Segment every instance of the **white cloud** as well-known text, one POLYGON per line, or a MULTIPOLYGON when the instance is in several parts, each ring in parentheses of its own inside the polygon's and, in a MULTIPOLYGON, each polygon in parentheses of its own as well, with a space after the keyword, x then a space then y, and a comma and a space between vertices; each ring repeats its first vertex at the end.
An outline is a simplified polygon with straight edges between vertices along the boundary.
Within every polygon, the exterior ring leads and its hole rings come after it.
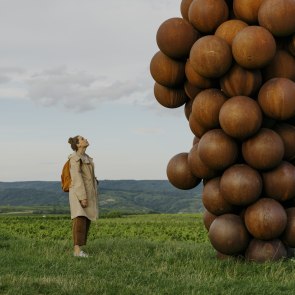
POLYGON ((124 103, 135 103, 142 104, 147 98, 146 93, 150 91, 149 78, 139 77, 133 80, 112 80, 104 76, 96 76, 87 72, 70 70, 63 66, 32 74, 27 80, 27 97, 31 99, 38 104, 45 106, 52 106, 60 104, 68 109, 78 111, 85 111, 93 109, 100 103, 104 103, 116 101, 121 101, 124 103))
POLYGON ((26 77, 26 73, 25 70, 17 67, 0 67, 0 99, 24 99, 26 96, 26 88, 24 84, 24 78, 26 77))
POLYGON ((24 70, 20 68, 14 67, 0 67, 0 84, 4 84, 9 82, 13 80, 15 76, 19 76, 19 75, 24 73, 24 70))
POLYGON ((159 25, 168 18, 180 15, 180 3, 173 0, 158 1, 154 0, 129 0, 122 2, 115 0, 104 1, 88 0, 54 0, 48 1, 30 0, 26 1, 10 0, 0 2, 0 32, 2 43, 0 59, 0 64, 6 68, 0 68, 0 99, 15 98, 28 98, 37 104, 48 107, 63 106, 66 110, 79 111, 85 111, 98 107, 100 103, 106 103, 119 102, 125 104, 136 104, 151 109, 155 104, 153 94, 153 83, 148 69, 151 58, 157 50, 156 39, 156 32, 159 25))

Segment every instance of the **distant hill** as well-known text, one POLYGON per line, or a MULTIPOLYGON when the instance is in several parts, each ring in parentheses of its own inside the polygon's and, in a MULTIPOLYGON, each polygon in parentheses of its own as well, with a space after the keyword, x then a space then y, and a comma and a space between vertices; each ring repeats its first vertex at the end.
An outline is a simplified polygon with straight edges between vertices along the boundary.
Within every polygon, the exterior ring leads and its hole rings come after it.
MULTIPOLYGON (((191 190, 186 191, 177 189, 170 184, 167 180, 101 180, 99 186, 99 207, 102 212, 117 211, 143 213, 149 213, 153 212, 158 213, 190 213, 202 211, 203 208, 201 198, 202 184, 191 190)), ((25 182, 0 182, 0 206, 68 206, 68 193, 61 192, 60 182, 34 181, 27 181, 25 182)))

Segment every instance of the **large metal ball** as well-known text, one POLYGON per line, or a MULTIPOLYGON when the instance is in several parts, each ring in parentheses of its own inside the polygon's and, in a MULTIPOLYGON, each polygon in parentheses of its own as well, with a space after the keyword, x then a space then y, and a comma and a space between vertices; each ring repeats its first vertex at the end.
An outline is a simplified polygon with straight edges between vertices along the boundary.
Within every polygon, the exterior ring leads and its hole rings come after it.
POLYGON ((295 17, 294 19, 295 11, 295 4, 294 0, 266 0, 261 3, 258 14, 259 25, 264 27, 270 31, 273 35, 278 36, 287 36, 295 32, 295 17))
POLYGON ((199 73, 194 70, 191 64, 189 59, 188 59, 185 66, 185 72, 187 79, 191 84, 196 86, 197 87, 202 89, 213 88, 217 85, 217 82, 215 80, 203 77, 199 73))
POLYGON ((204 162, 200 159, 198 149, 198 143, 195 143, 191 149, 188 155, 188 163, 193 174, 197 177, 203 179, 203 178, 208 179, 215 177, 218 173, 210 168, 204 164, 204 162))
POLYGON ((203 126, 202 126, 192 113, 191 113, 189 117, 189 126, 191 130, 194 135, 200 138, 208 131, 211 130, 207 128, 203 126))
POLYGON ((262 190, 262 179, 260 174, 254 169, 244 164, 236 164, 226 169, 222 175, 220 183, 220 191, 222 196, 225 200, 231 204, 242 206, 248 205, 256 201, 260 197, 262 190))
POLYGON ((295 148, 294 150, 295 142, 295 126, 285 123, 279 123, 274 126, 273 130, 277 133, 278 133, 282 140, 283 140, 284 146, 284 159, 290 161, 294 160, 295 158, 295 148))
POLYGON ((256 24, 258 21, 258 11, 261 4, 263 0, 234 0, 233 3, 233 7, 234 13, 237 18, 242 20, 249 24, 256 24))
POLYGON ((201 75, 207 78, 216 78, 220 77, 227 72, 231 65, 232 61, 232 55, 230 47, 225 40, 213 35, 207 35, 197 40, 192 47, 190 53, 190 62, 195 71, 201 75))
POLYGON ((188 159, 188 153, 180 153, 171 158, 167 166, 167 175, 168 179, 172 185, 179 189, 186 190, 191 189, 195 187, 200 183, 201 179, 198 178, 193 175, 189 167, 187 157, 188 159))
POLYGON ((224 76, 220 78, 220 86, 222 90, 228 97, 239 96, 250 96, 256 93, 260 87, 262 82, 262 78, 260 70, 248 70, 242 67, 237 64, 235 64, 224 76))
POLYGON ((246 140, 242 144, 242 154, 244 159, 252 168, 260 170, 266 170, 275 168, 282 161, 284 154, 284 146, 283 142, 281 138, 277 133, 270 129, 265 128, 261 128, 257 134, 250 138, 246 140))
POLYGON ((232 214, 223 214, 225 215, 218 216, 212 223, 209 230, 209 238, 211 243, 216 250, 224 254, 230 255, 243 253, 247 247, 249 242, 249 235, 242 220, 239 216, 232 214))
POLYGON ((218 89, 208 89, 202 91, 198 93, 194 100, 192 107, 192 113, 196 120, 203 126, 208 129, 213 129, 219 127, 219 113, 222 106, 226 101, 227 97, 218 89))
POLYGON ((215 35, 223 39, 231 46, 234 38, 239 31, 248 26, 248 24, 240 20, 234 19, 223 22, 217 29, 216 28, 215 35))
POLYGON ((238 139, 244 139, 249 137, 253 135, 258 131, 261 126, 263 116, 260 107, 256 101, 248 97, 244 96, 236 96, 227 100, 221 107, 219 115, 219 119, 220 125, 226 134, 238 139))
POLYGON ((260 90, 258 96, 258 102, 264 113, 268 116, 277 120, 286 120, 291 118, 295 116, 295 82, 292 81, 286 78, 274 78, 264 83, 260 90))
POLYGON ((221 215, 227 213, 232 213, 234 212, 236 208, 232 204, 227 201, 221 193, 220 188, 220 177, 216 177, 207 181, 204 187, 202 197, 202 201, 204 206, 207 210, 215 215, 221 215))
POLYGON ((248 247, 245 253, 245 256, 247 260, 257 262, 276 261, 280 259, 288 257, 287 256, 287 250, 285 246, 280 239, 276 239, 268 241, 264 241, 256 239, 252 239, 250 242, 248 247))
POLYGON ((286 209, 287 219, 287 224, 284 232, 282 236, 282 240, 287 246, 295 248, 295 207, 293 207, 291 208, 286 209))
POLYGON ((208 232, 209 230, 209 229, 212 223, 215 219, 217 216, 211 213, 207 210, 205 208, 203 215, 203 220, 205 227, 207 230, 208 232))
POLYGON ((183 88, 172 88, 163 86, 158 83, 155 83, 154 88, 154 95, 157 101, 163 106, 169 108, 176 108, 181 106, 185 104, 189 99, 189 98, 186 94, 183 88))
POLYGON ((180 59, 186 58, 189 54, 190 50, 192 46, 199 37, 199 34, 189 22, 182 18, 176 18, 171 18, 163 22, 158 29, 156 39, 159 49, 165 54, 171 58, 180 59))
POLYGON ((193 101, 196 96, 200 91, 201 93, 201 89, 195 86, 188 81, 186 81, 184 85, 184 88, 185 92, 190 99, 191 100, 193 101))
POLYGON ((262 173, 263 181, 264 195, 271 198, 275 199, 281 202, 291 199, 295 198, 295 166, 286 161, 282 161, 281 164, 272 170, 262 173))
POLYGON ((150 64, 150 71, 153 78, 156 82, 164 86, 169 87, 175 87, 179 86, 183 84, 185 80, 185 64, 184 62, 172 59, 167 56, 160 51, 158 51, 153 57, 150 64))
POLYGON ((190 5, 191 4, 193 0, 182 0, 180 5, 180 9, 182 17, 188 21, 189 20, 188 16, 188 12, 190 5))
POLYGON ((285 210, 281 204, 274 199, 266 198, 261 198, 256 202, 248 207, 245 213, 245 223, 248 230, 255 238, 263 240, 269 240, 277 238, 282 234, 285 229, 287 222, 287 215, 285 210))
POLYGON ((277 50, 276 54, 274 58, 268 66, 263 69, 263 77, 264 81, 266 81, 276 77, 287 78, 293 81, 294 83, 295 79, 295 60, 294 56, 293 56, 285 50, 277 50))
POLYGON ((189 8, 188 15, 190 23, 196 28, 199 32, 208 34, 214 32, 219 25, 228 19, 228 13, 229 13, 227 5, 224 0, 194 0, 191 4, 189 8))
POLYGON ((238 148, 237 144, 234 139, 227 135, 223 130, 219 129, 214 129, 205 133, 201 138, 198 146, 199 150, 199 155, 202 161, 210 168, 214 170, 223 170, 236 162, 238 155, 238 148))
POLYGON ((248 26, 243 29, 237 34, 233 40, 232 45, 232 50, 233 56, 236 61, 239 65, 248 69, 258 69, 264 67, 269 64, 274 57, 276 52, 276 43, 274 38, 270 32, 264 28, 259 26, 248 26))

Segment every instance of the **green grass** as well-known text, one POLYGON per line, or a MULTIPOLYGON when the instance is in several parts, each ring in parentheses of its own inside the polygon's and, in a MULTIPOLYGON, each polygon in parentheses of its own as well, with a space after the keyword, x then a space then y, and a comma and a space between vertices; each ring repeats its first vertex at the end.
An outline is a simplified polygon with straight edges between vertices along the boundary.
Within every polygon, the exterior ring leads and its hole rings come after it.
POLYGON ((0 217, 0 294, 14 295, 19 294, 123 294, 223 294, 268 294, 295 294, 295 263, 289 260, 262 264, 250 263, 233 259, 220 261, 216 259, 214 250, 208 241, 206 232, 201 224, 201 215, 143 215, 111 219, 102 219, 92 225, 89 242, 85 249, 92 256, 86 259, 73 257, 70 233, 70 222, 66 216, 45 218, 39 217, 0 217), (181 235, 182 230, 185 234, 181 235))

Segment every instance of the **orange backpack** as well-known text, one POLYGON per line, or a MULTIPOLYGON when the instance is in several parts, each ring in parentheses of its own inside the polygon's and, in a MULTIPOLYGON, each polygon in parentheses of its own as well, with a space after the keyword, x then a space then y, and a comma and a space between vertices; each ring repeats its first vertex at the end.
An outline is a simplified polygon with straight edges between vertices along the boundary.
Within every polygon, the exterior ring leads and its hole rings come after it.
POLYGON ((62 170, 61 179, 61 186, 63 191, 65 192, 69 192, 69 188, 71 184, 70 166, 70 160, 68 160, 64 165, 62 170))

